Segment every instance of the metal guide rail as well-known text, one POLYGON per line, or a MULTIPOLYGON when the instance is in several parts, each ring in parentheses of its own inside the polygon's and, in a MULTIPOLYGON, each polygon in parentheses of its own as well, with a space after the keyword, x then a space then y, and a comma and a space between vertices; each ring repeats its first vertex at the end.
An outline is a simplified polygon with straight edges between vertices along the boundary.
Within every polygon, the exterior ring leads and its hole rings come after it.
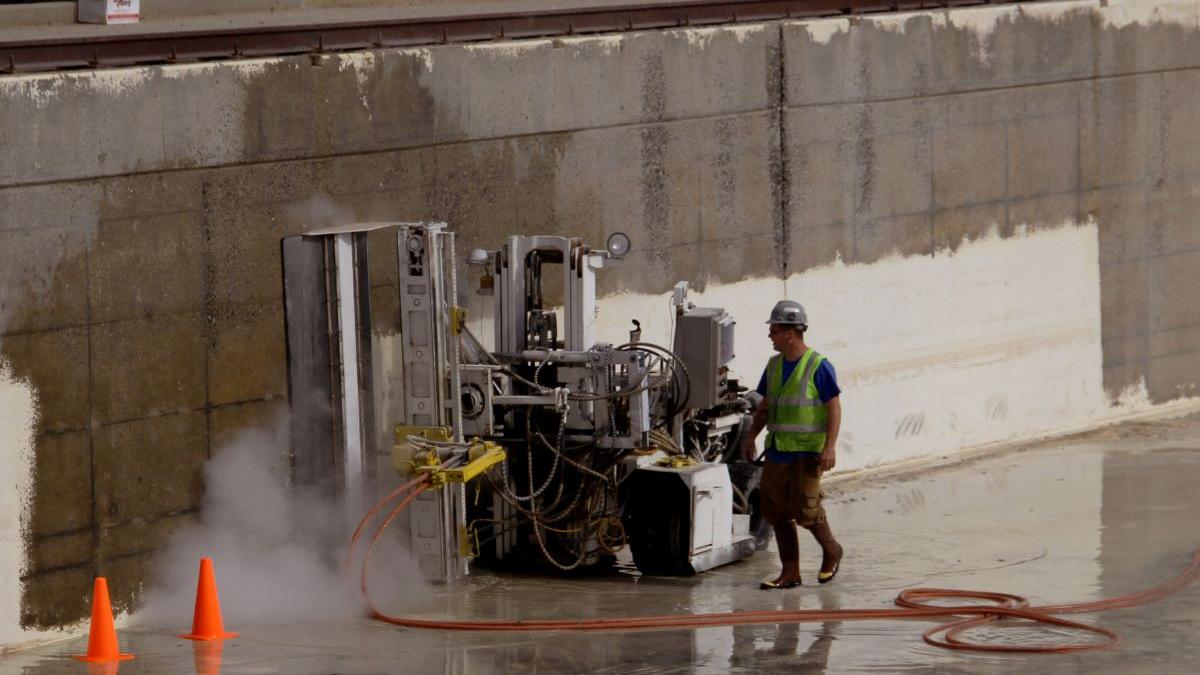
POLYGON ((86 68, 100 68, 361 50, 365 49, 557 36, 760 21, 778 19, 917 10, 988 4, 1013 4, 1014 0, 799 0, 667 0, 655 2, 595 3, 531 3, 523 9, 481 10, 466 14, 420 15, 363 21, 308 23, 202 30, 150 28, 151 24, 141 24, 139 32, 90 33, 86 36, 6 39, 0 34, 0 73, 19 73, 86 68))

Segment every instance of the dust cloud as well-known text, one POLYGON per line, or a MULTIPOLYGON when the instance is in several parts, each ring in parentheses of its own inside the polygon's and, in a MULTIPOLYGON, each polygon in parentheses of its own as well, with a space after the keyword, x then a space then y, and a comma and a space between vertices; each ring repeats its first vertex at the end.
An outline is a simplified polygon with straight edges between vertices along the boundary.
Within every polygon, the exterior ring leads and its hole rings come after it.
MULTIPOLYGON (((266 428, 247 429, 213 455, 204 470, 205 491, 197 524, 177 530, 156 558, 153 579, 144 596, 145 604, 134 620, 155 625, 176 625, 192 616, 200 558, 209 556, 213 560, 223 616, 230 631, 249 624, 284 624, 343 620, 366 615, 358 586, 362 545, 348 576, 343 570, 346 548, 353 528, 370 504, 346 507, 337 500, 290 482, 289 420, 286 414, 266 428)), ((370 595, 379 607, 391 612, 416 611, 417 604, 431 594, 401 541, 405 517, 392 524, 373 555, 370 595)), ((354 212, 321 193, 288 208, 286 218, 293 227, 307 230, 354 223, 354 212)), ((313 392, 318 401, 328 399, 326 394, 313 392)), ((369 539, 375 528, 367 528, 364 538, 369 539)))
MULTIPOLYGON (((146 591, 144 607, 134 618, 137 623, 186 627, 192 615, 200 558, 213 558, 223 617, 230 631, 249 624, 293 624, 344 620, 365 615, 358 589, 361 549, 349 578, 341 571, 351 530, 340 505, 303 487, 288 485, 288 423, 285 416, 267 428, 245 430, 211 458, 204 470, 205 490, 198 523, 176 531, 156 558, 153 582, 146 591)), ((389 530, 372 563, 372 597, 389 611, 410 610, 429 593, 414 563, 398 542, 397 532, 389 530)), ((354 509, 355 523, 365 509, 354 509)))
POLYGON ((338 205, 327 195, 317 192, 305 200, 288 207, 285 212, 286 219, 290 224, 301 226, 307 229, 314 229, 346 225, 356 222, 354 211, 347 207, 338 205))

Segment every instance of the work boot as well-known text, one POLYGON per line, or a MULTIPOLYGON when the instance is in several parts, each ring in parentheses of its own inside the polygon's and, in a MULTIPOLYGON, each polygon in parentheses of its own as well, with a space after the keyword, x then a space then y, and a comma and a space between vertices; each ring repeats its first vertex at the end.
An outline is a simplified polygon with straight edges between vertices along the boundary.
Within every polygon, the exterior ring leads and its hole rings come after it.
POLYGON ((823 521, 809 528, 817 542, 821 545, 823 554, 821 567, 818 577, 818 582, 822 584, 832 581, 838 572, 844 551, 842 546, 837 542, 832 533, 827 521, 823 521))
POLYGON ((763 581, 759 586, 763 589, 783 589, 795 587, 801 585, 801 576, 799 568, 799 546, 796 526, 791 521, 784 525, 773 526, 782 565, 782 570, 779 576, 773 581, 763 581))

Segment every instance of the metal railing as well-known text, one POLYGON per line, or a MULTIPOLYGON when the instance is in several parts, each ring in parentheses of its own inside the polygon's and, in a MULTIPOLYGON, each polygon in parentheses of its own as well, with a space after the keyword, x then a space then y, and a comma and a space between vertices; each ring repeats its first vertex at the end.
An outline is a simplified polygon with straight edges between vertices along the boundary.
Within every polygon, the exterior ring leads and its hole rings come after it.
POLYGON ((486 9, 466 15, 428 16, 356 22, 352 21, 202 30, 166 30, 143 23, 138 32, 92 33, 84 37, 12 40, 0 39, 0 73, 31 72, 62 69, 95 68, 345 51, 519 38, 545 37, 796 18, 914 10, 986 4, 1011 4, 1014 0, 720 0, 665 0, 645 2, 632 1, 622 4, 563 6, 541 9, 532 3, 523 11, 486 9))

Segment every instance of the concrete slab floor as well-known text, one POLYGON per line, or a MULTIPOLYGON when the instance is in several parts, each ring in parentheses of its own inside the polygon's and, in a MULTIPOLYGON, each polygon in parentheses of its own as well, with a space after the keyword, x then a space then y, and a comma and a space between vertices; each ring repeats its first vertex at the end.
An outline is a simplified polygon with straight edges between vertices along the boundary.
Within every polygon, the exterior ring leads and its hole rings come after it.
MULTIPOLYGON (((625 616, 748 609, 887 608, 902 588, 925 586, 1003 591, 1025 596, 1035 605, 1087 601, 1144 590, 1177 576, 1200 544, 1200 414, 1173 420, 1131 424, 903 475, 878 476, 838 484, 826 503, 831 523, 848 551, 840 576, 827 587, 814 583, 820 552, 807 536, 801 541, 806 586, 789 591, 761 592, 756 583, 778 569, 774 550, 694 578, 645 578, 629 573, 577 579, 503 576, 482 572, 462 583, 436 588, 422 612, 427 616, 478 618, 625 616)), ((742 626, 618 633, 454 633, 399 629, 367 620, 295 625, 240 625, 236 616, 225 616, 227 627, 242 634, 215 651, 174 637, 187 625, 122 628, 122 651, 134 652, 138 659, 119 664, 120 673, 281 673, 488 672, 691 673, 828 671, 937 672, 1200 672, 1200 584, 1152 605, 1074 618, 1118 631, 1125 641, 1111 650, 1059 655, 991 655, 945 651, 922 643, 921 634, 932 622, 913 620, 742 626)), ((0 674, 111 672, 67 659, 85 648, 85 640, 74 638, 0 658, 0 674)), ((1088 638, 1057 630, 984 628, 982 635, 1003 642, 1081 641, 1088 638)))

